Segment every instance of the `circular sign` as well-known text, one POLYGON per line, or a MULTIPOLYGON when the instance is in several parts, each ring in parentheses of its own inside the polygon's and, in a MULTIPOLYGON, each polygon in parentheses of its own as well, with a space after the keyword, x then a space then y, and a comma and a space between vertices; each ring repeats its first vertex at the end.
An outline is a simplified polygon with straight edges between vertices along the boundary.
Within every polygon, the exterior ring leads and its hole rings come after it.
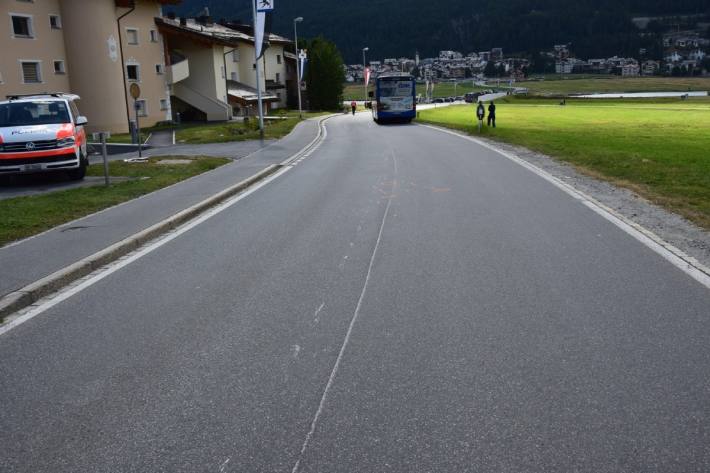
POLYGON ((132 83, 129 90, 130 94, 133 99, 137 99, 140 97, 140 93, 141 93, 139 85, 135 83, 132 83))

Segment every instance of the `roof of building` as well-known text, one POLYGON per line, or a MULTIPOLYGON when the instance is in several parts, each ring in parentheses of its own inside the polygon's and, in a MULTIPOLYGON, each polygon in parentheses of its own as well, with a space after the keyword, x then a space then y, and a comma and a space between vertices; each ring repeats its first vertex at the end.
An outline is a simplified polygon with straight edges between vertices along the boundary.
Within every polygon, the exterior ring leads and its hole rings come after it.
MULTIPOLYGON (((196 39, 203 41, 230 46, 235 45, 240 42, 248 42, 253 43, 254 39, 253 35, 218 23, 214 23, 191 18, 173 19, 163 17, 159 17, 154 20, 158 26, 174 32, 181 33, 191 36, 196 39)), ((277 44, 290 44, 293 42, 288 39, 275 34, 270 34, 267 39, 270 43, 277 44)))
MULTIPOLYGON (((233 97, 244 103, 255 103, 258 99, 257 90, 245 84, 236 81, 228 80, 227 82, 228 94, 233 97)), ((280 99, 275 95, 263 92, 262 93, 262 101, 277 101, 280 99)))

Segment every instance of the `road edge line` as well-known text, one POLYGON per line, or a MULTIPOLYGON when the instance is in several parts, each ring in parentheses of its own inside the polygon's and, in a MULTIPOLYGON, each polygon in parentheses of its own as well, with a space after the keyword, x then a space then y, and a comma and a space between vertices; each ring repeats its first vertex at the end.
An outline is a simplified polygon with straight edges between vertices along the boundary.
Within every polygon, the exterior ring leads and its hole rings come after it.
POLYGON ((225 201, 277 172, 283 166, 274 164, 232 186, 157 223, 95 253, 0 298, 0 321, 5 317, 25 308, 46 296, 56 292, 62 288, 133 251, 160 236, 195 218, 201 214, 225 201))
POLYGON ((532 172, 555 186, 572 197, 580 201, 587 207, 637 240, 695 280, 710 290, 710 269, 699 261, 663 239, 655 233, 600 202, 591 196, 554 176, 546 171, 519 157, 474 137, 449 129, 427 124, 418 123, 417 125, 468 140, 497 153, 532 172))
POLYGON ((318 118, 318 134, 309 144, 284 161, 285 164, 273 164, 234 185, 207 198, 153 225, 72 264, 19 289, 0 297, 0 328, 2 328, 5 318, 31 305, 41 299, 60 290, 81 278, 103 267, 136 250, 151 241, 179 227, 276 173, 307 153, 326 137, 324 122, 337 114, 332 114, 318 118))

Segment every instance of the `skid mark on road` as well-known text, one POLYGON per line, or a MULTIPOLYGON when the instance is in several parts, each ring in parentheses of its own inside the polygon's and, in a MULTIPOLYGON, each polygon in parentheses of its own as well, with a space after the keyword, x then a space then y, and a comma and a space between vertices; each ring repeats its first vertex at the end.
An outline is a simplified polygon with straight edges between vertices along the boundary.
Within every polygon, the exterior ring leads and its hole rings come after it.
POLYGON ((315 414, 311 422, 310 428, 306 436, 296 462, 291 473, 297 473, 304 455, 308 448, 317 427, 318 422, 321 416, 330 391, 336 377, 345 352, 347 348, 355 325, 359 316, 362 306, 369 284, 374 264, 381 242, 383 233, 391 207, 394 192, 397 180, 397 161, 394 151, 391 151, 391 155, 393 166, 394 177, 392 181, 392 191, 387 203, 380 226, 377 238, 372 252, 363 287, 340 350, 327 382, 317 409, 315 414))

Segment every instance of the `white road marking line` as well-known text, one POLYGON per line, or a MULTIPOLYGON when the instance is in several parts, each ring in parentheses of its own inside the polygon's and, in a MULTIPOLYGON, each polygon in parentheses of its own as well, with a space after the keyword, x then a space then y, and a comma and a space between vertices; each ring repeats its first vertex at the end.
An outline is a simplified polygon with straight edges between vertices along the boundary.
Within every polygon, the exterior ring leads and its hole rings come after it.
POLYGON ((78 284, 67 288, 46 298, 20 312, 18 316, 0 327, 0 336, 39 315, 84 290, 168 243, 187 232, 229 208, 291 170, 289 167, 285 167, 246 191, 224 202, 191 221, 151 243, 85 278, 78 284))
POLYGON ((314 323, 318 323, 319 321, 319 320, 318 316, 325 306, 325 302, 323 302, 316 310, 314 314, 314 323))
MULTIPOLYGON (((151 243, 96 271, 88 276, 61 290, 44 298, 13 316, 8 317, 9 321, 0 326, 0 336, 41 314, 67 299, 91 286, 128 265, 159 248, 235 204, 273 181, 292 169, 294 165, 284 164, 281 169, 256 185, 204 213, 195 219, 160 237, 151 243)), ((309 146, 313 145, 318 140, 325 140, 327 132, 324 122, 328 118, 321 120, 322 132, 309 146)), ((285 163, 291 161, 286 159, 285 163)))
POLYGON ((656 234, 627 218, 583 192, 557 178, 540 168, 516 156, 506 152, 478 139, 452 131, 429 125, 419 124, 420 126, 468 140, 497 153, 525 168, 554 185, 592 210, 661 256, 682 271, 710 290, 710 269, 698 261, 664 240, 656 234))
POLYGON ((224 473, 225 469, 227 466, 231 459, 229 456, 222 464, 220 467, 219 471, 220 473, 224 473))
POLYGON ((359 316, 360 312, 369 284, 374 264, 381 242, 383 233, 392 202, 394 195, 394 190, 397 180, 397 162, 394 152, 391 153, 394 169, 394 177, 392 183, 393 189, 387 204, 380 226, 378 235, 370 260, 363 287, 340 350, 324 390, 316 412, 312 420, 309 432, 308 432, 304 441, 297 460, 292 470, 292 473, 298 473, 299 468, 303 457, 315 432, 319 418, 322 414, 329 392, 333 384, 346 349, 348 345, 356 322, 359 316))

